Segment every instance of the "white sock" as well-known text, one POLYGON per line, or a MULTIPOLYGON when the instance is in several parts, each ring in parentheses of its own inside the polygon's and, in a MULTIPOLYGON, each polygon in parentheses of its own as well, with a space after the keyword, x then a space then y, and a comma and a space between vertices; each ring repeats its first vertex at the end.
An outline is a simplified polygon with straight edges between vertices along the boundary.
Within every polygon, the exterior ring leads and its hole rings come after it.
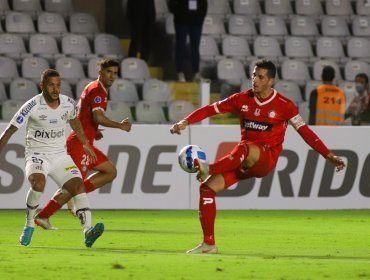
POLYGON ((76 211, 76 214, 80 220, 82 228, 84 233, 91 228, 92 221, 90 207, 88 199, 86 193, 82 193, 73 197, 74 202, 76 211))
POLYGON ((41 199, 42 192, 39 192, 35 191, 31 188, 30 188, 27 194, 26 199, 26 203, 27 207, 26 212, 26 224, 24 225, 31 227, 35 227, 34 218, 35 213, 39 205, 40 197, 41 199))

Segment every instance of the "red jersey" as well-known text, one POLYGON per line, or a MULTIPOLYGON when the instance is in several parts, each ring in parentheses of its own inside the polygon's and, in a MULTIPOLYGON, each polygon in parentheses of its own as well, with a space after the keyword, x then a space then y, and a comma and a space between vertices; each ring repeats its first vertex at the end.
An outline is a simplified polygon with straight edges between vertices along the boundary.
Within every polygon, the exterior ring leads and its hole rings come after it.
MULTIPOLYGON (((93 119, 93 111, 97 110, 101 110, 105 111, 107 107, 108 94, 105 88, 99 80, 95 80, 87 85, 84 89, 82 94, 76 106, 77 108, 77 117, 80 121, 84 130, 86 136, 90 143, 92 143, 95 137, 96 133, 98 129, 98 124, 95 123, 93 119)), ((72 131, 69 137, 69 139, 75 138, 77 141, 77 137, 74 131, 72 131)))

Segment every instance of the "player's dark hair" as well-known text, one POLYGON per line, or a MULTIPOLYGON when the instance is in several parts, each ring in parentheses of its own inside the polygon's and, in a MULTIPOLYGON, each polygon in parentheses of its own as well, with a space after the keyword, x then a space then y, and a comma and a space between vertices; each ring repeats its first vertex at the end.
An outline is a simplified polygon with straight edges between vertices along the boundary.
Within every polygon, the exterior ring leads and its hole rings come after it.
POLYGON ((275 78, 276 74, 276 68, 275 64, 271 61, 270 60, 262 59, 263 60, 259 60, 255 63, 255 67, 262 68, 262 69, 266 69, 268 73, 269 78, 275 78))
POLYGON ((53 77, 60 77, 60 74, 54 69, 47 69, 43 71, 41 75, 41 82, 44 83, 48 78, 53 77))
POLYGON ((327 65, 323 68, 322 73, 322 79, 323 81, 327 81, 332 82, 334 80, 335 76, 335 71, 333 67, 329 65, 327 65))
POLYGON ((101 60, 99 64, 100 64, 100 69, 102 70, 106 68, 113 67, 119 67, 120 65, 120 64, 117 60, 109 58, 104 58, 106 59, 101 60))
POLYGON ((357 74, 355 78, 361 78, 365 79, 366 84, 369 84, 369 76, 368 78, 367 74, 363 73, 358 73, 360 74, 357 74))

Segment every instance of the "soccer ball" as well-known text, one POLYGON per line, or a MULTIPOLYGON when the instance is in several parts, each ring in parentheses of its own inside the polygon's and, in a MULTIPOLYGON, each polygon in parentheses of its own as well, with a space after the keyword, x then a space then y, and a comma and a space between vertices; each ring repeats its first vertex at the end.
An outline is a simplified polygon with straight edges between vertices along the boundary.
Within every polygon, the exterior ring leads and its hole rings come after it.
POLYGON ((197 170, 194 165, 194 159, 198 159, 202 161, 206 162, 206 155, 204 151, 198 146, 194 145, 188 145, 184 147, 183 147, 180 152, 178 156, 178 159, 180 167, 185 171, 189 173, 193 173, 197 172, 197 170))

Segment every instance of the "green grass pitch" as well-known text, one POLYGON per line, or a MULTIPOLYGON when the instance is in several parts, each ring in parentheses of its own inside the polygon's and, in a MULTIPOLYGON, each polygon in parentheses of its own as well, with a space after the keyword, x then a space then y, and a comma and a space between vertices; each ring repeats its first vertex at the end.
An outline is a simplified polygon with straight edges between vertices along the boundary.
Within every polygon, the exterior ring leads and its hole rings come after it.
POLYGON ((228 279, 266 279, 270 280, 327 279, 370 279, 370 210, 300 211, 218 211, 216 223, 216 239, 220 254, 216 255, 188 255, 183 252, 201 242, 201 232, 196 211, 159 211, 139 210, 93 211, 93 222, 102 221, 105 225, 105 232, 92 248, 84 248, 83 237, 78 220, 65 211, 61 211, 52 218, 53 225, 60 229, 51 232, 36 227, 31 245, 27 247, 19 245, 18 240, 24 224, 24 211, 2 210, 0 214, 0 279, 100 279, 104 280, 119 279, 228 279))

